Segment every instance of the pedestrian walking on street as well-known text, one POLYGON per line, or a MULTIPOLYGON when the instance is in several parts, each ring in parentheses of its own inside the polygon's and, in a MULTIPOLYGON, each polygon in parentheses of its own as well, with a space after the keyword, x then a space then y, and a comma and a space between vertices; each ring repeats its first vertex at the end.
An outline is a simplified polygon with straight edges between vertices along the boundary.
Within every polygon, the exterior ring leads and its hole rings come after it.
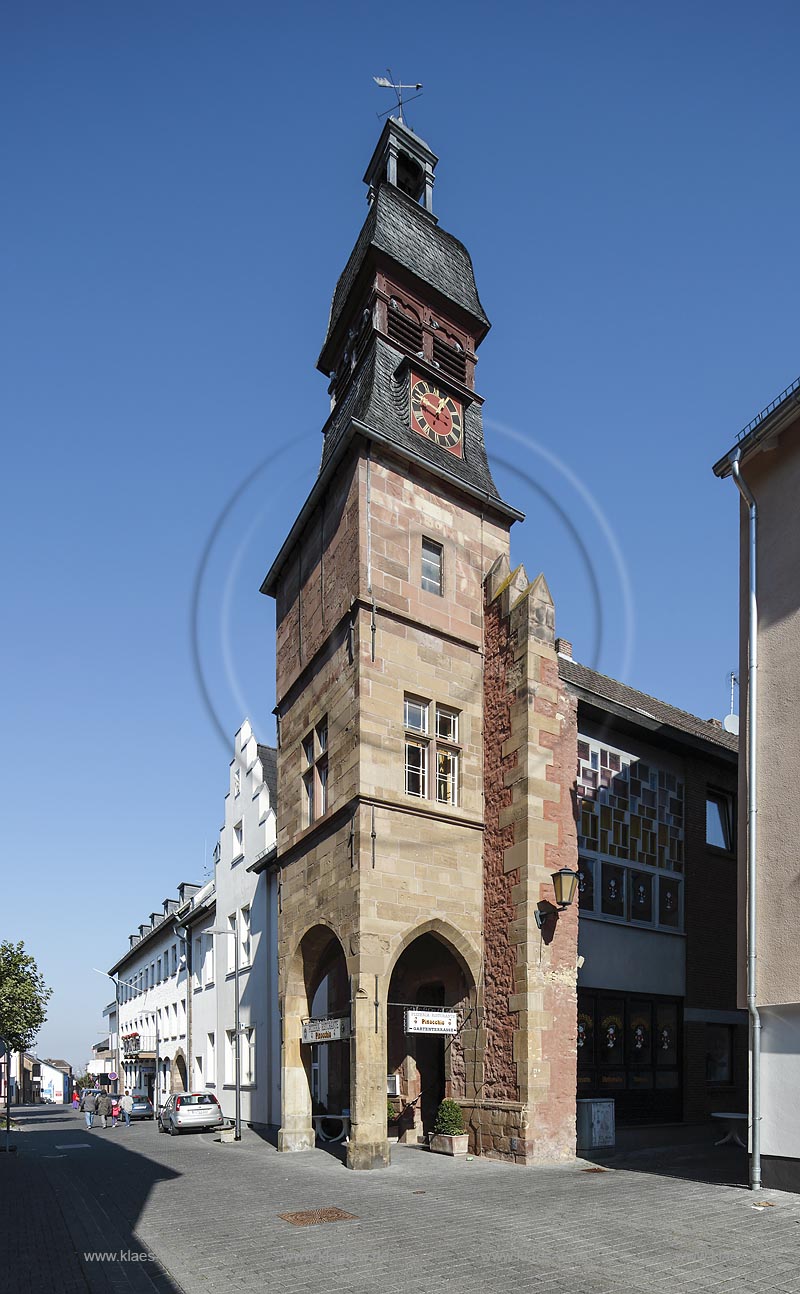
POLYGON ((72 1106, 73 1110, 78 1110, 79 1106, 79 1097, 77 1089, 74 1089, 72 1096, 72 1106))
POLYGON ((97 1097, 96 1106, 96 1114, 103 1119, 103 1128, 107 1130, 108 1124, 108 1119, 111 1113, 112 1106, 111 1099, 106 1091, 102 1091, 97 1097))
POLYGON ((133 1106, 133 1099, 127 1088, 120 1102, 120 1109, 127 1128, 131 1127, 131 1114, 133 1106))
POLYGON ((84 1112, 87 1129, 92 1129, 94 1116, 96 1097, 87 1090, 84 1091, 79 1108, 84 1112))

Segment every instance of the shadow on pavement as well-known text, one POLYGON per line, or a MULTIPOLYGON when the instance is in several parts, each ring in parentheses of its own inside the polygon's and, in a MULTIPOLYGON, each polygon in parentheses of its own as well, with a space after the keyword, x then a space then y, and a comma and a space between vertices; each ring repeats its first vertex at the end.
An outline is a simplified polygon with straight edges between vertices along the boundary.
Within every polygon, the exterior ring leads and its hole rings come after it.
POLYGON ((733 1145, 717 1146, 713 1144, 707 1145, 690 1144, 661 1146, 622 1150, 611 1154, 583 1154, 584 1158, 603 1167, 680 1179, 696 1182, 740 1188, 749 1186, 749 1156, 746 1150, 733 1145))
POLYGON ((92 1294, 110 1294, 118 1290, 182 1294, 181 1289, 137 1236, 136 1226, 155 1184, 181 1175, 136 1151, 136 1129, 87 1130, 82 1114, 49 1116, 46 1107, 24 1107, 14 1113, 21 1130, 11 1136, 18 1153, 0 1156, 0 1193, 5 1205, 0 1211, 0 1264, 4 1288, 42 1291, 87 1290, 92 1294))

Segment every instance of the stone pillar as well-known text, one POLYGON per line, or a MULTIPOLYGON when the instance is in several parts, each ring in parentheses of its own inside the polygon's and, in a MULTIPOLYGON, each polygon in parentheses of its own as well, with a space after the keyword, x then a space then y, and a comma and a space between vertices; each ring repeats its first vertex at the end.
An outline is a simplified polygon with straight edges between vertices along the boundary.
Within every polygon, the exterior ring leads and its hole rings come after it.
POLYGON ((351 1040, 351 1126, 347 1154, 347 1166, 353 1169, 385 1168, 391 1164, 387 1131, 386 1058, 387 1050, 385 993, 380 992, 380 981, 375 974, 362 972, 353 976, 353 1034, 351 1040))
POLYGON ((493 1091, 498 1105, 507 1100, 509 1114, 485 1120, 488 1145, 519 1162, 549 1162, 572 1158, 575 1152, 577 961, 577 909, 555 914, 551 875, 562 866, 577 868, 577 841, 572 794, 577 756, 576 706, 560 683, 555 645, 553 602, 543 575, 530 584, 522 566, 512 572, 501 557, 487 576, 487 715, 492 707, 499 720, 497 737, 488 734, 486 763, 503 790, 487 797, 487 903, 496 927, 495 941, 508 949, 486 986, 495 995, 485 1014, 492 1027, 492 1071, 497 1077, 493 1091), (553 909, 541 933, 534 917, 541 903, 553 909))
POLYGON ((296 1000, 287 996, 283 1003, 282 1020, 283 1027, 281 1053, 282 1082, 281 1089, 281 1108, 282 1120, 278 1135, 278 1150, 288 1152, 314 1149, 315 1143, 309 1078, 304 1063, 301 1045, 301 1016, 306 1012, 304 999, 296 1000))

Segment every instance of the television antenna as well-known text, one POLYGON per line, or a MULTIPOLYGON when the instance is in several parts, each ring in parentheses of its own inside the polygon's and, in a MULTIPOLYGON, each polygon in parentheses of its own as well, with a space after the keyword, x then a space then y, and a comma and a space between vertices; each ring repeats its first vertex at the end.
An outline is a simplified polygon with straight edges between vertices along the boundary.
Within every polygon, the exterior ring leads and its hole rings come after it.
POLYGON ((730 712, 723 721, 723 728, 728 732, 738 736, 739 730, 739 716, 734 712, 735 708, 735 689, 738 685, 739 681, 735 672, 731 671, 730 676, 730 712))
MULTIPOLYGON (((395 92, 397 100, 398 118, 401 124, 405 124, 403 116, 403 108, 404 102, 403 91, 407 90, 422 91, 423 87, 422 83, 395 83, 391 69, 387 68, 388 77, 378 76, 373 77, 374 82, 380 87, 389 89, 395 92)), ((388 115, 394 110, 390 108, 385 112, 377 114, 380 119, 388 115)), ((405 99, 406 103, 420 97, 420 94, 415 94, 405 99)))

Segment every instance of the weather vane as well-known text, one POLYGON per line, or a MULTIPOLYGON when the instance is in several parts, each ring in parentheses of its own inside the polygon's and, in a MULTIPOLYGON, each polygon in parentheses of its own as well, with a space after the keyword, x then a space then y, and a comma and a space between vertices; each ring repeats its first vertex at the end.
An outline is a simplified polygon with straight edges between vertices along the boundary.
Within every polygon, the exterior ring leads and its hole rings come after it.
MULTIPOLYGON (((387 68, 388 77, 373 76, 374 81, 379 87, 393 90, 397 98, 398 120, 404 125, 403 112, 403 90, 410 90, 421 91, 423 88, 422 83, 406 84, 394 82, 391 69, 387 68)), ((419 94, 415 94, 404 101, 410 102, 419 97, 419 94)), ((392 112, 391 108, 385 112, 378 114, 379 118, 387 115, 392 112)))

